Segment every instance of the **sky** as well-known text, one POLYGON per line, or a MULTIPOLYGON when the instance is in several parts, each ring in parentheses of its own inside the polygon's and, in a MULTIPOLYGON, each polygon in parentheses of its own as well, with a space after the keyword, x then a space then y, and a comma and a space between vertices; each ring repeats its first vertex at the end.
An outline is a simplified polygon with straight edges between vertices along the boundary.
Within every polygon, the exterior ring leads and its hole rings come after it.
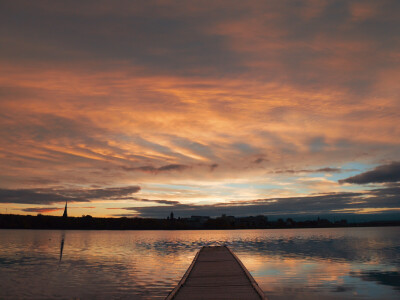
POLYGON ((41 1, 2 0, 0 8, 0 213, 62 215, 66 200, 70 216, 91 215, 97 217, 167 217, 172 210, 177 218, 198 215, 218 216, 222 214, 241 216, 256 215, 297 217, 326 215, 335 218, 360 216, 379 219, 400 217, 400 2, 396 0, 332 1, 328 0, 286 1, 168 1, 41 1))

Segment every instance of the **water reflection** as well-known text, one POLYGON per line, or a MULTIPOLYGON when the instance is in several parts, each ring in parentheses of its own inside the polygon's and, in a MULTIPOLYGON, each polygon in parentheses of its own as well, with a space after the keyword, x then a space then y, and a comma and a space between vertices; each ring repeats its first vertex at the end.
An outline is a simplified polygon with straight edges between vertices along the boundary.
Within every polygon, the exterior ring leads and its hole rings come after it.
POLYGON ((329 299, 398 299, 400 295, 399 283, 400 261, 399 228, 357 228, 351 229, 259 230, 213 231, 68 231, 67 238, 65 231, 0 230, 0 281, 2 285, 0 292, 0 299, 29 298, 140 299, 163 299, 183 275, 199 248, 204 245, 219 245, 226 244, 233 249, 259 283, 270 299, 314 299, 322 297, 329 299), (63 257, 66 238, 68 241, 68 255, 63 257))
POLYGON ((367 281, 373 281, 386 285, 391 286, 398 290, 400 290, 400 272, 394 271, 380 271, 375 270, 371 271, 363 271, 359 273, 354 272, 353 271, 351 275, 355 276, 367 281))
MULTIPOLYGON (((229 236, 222 236, 223 232, 219 231, 215 231, 213 235, 201 231, 195 240, 191 237, 187 239, 185 235, 177 236, 170 240, 168 238, 157 240, 140 240, 136 242, 135 248, 145 251, 153 251, 158 252, 158 255, 164 255, 182 251, 188 251, 205 246, 227 245, 239 253, 254 255, 272 256, 290 258, 305 258, 315 260, 322 260, 338 262, 344 262, 348 261, 362 263, 367 263, 385 261, 400 266, 400 258, 399 260, 400 247, 398 243, 378 234, 377 232, 364 230, 370 228, 357 228, 362 234, 337 234, 344 229, 329 229, 329 235, 327 229, 283 230, 258 231, 254 230, 235 232, 231 231, 229 236)), ((393 233, 399 234, 399 229, 396 227, 393 233)))
POLYGON ((59 262, 61 262, 62 258, 64 245, 65 237, 65 231, 63 231, 61 237, 60 252, 59 258, 59 262))

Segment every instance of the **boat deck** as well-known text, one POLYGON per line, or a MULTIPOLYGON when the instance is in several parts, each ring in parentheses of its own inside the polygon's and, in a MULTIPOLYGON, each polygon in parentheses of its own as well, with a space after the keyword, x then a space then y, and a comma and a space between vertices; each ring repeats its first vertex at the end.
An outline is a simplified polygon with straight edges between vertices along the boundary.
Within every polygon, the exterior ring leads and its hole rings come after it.
POLYGON ((171 293, 167 296, 166 300, 177 299, 259 299, 265 299, 264 294, 246 268, 232 251, 227 246, 217 246, 215 247, 203 247, 196 255, 192 263, 179 283, 171 293))

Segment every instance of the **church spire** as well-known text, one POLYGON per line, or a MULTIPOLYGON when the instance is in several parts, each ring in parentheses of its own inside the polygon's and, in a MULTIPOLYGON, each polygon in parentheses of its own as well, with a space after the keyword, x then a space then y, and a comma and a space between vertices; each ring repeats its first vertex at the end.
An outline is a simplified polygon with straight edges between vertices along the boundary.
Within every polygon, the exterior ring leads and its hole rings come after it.
POLYGON ((65 206, 65 207, 63 215, 63 218, 67 218, 68 217, 67 212, 67 200, 65 206))

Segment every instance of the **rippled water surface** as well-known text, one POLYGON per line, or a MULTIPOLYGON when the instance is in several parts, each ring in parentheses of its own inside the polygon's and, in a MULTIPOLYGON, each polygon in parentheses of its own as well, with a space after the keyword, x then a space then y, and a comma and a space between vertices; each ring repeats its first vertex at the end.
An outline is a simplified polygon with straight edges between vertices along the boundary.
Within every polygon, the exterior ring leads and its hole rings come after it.
POLYGON ((76 298, 85 299, 163 299, 178 282, 190 264, 196 253, 203 245, 227 245, 236 253, 270 299, 356 299, 400 299, 400 227, 384 228, 290 229, 274 230, 190 231, 70 231, 0 230, 0 299, 76 298))

